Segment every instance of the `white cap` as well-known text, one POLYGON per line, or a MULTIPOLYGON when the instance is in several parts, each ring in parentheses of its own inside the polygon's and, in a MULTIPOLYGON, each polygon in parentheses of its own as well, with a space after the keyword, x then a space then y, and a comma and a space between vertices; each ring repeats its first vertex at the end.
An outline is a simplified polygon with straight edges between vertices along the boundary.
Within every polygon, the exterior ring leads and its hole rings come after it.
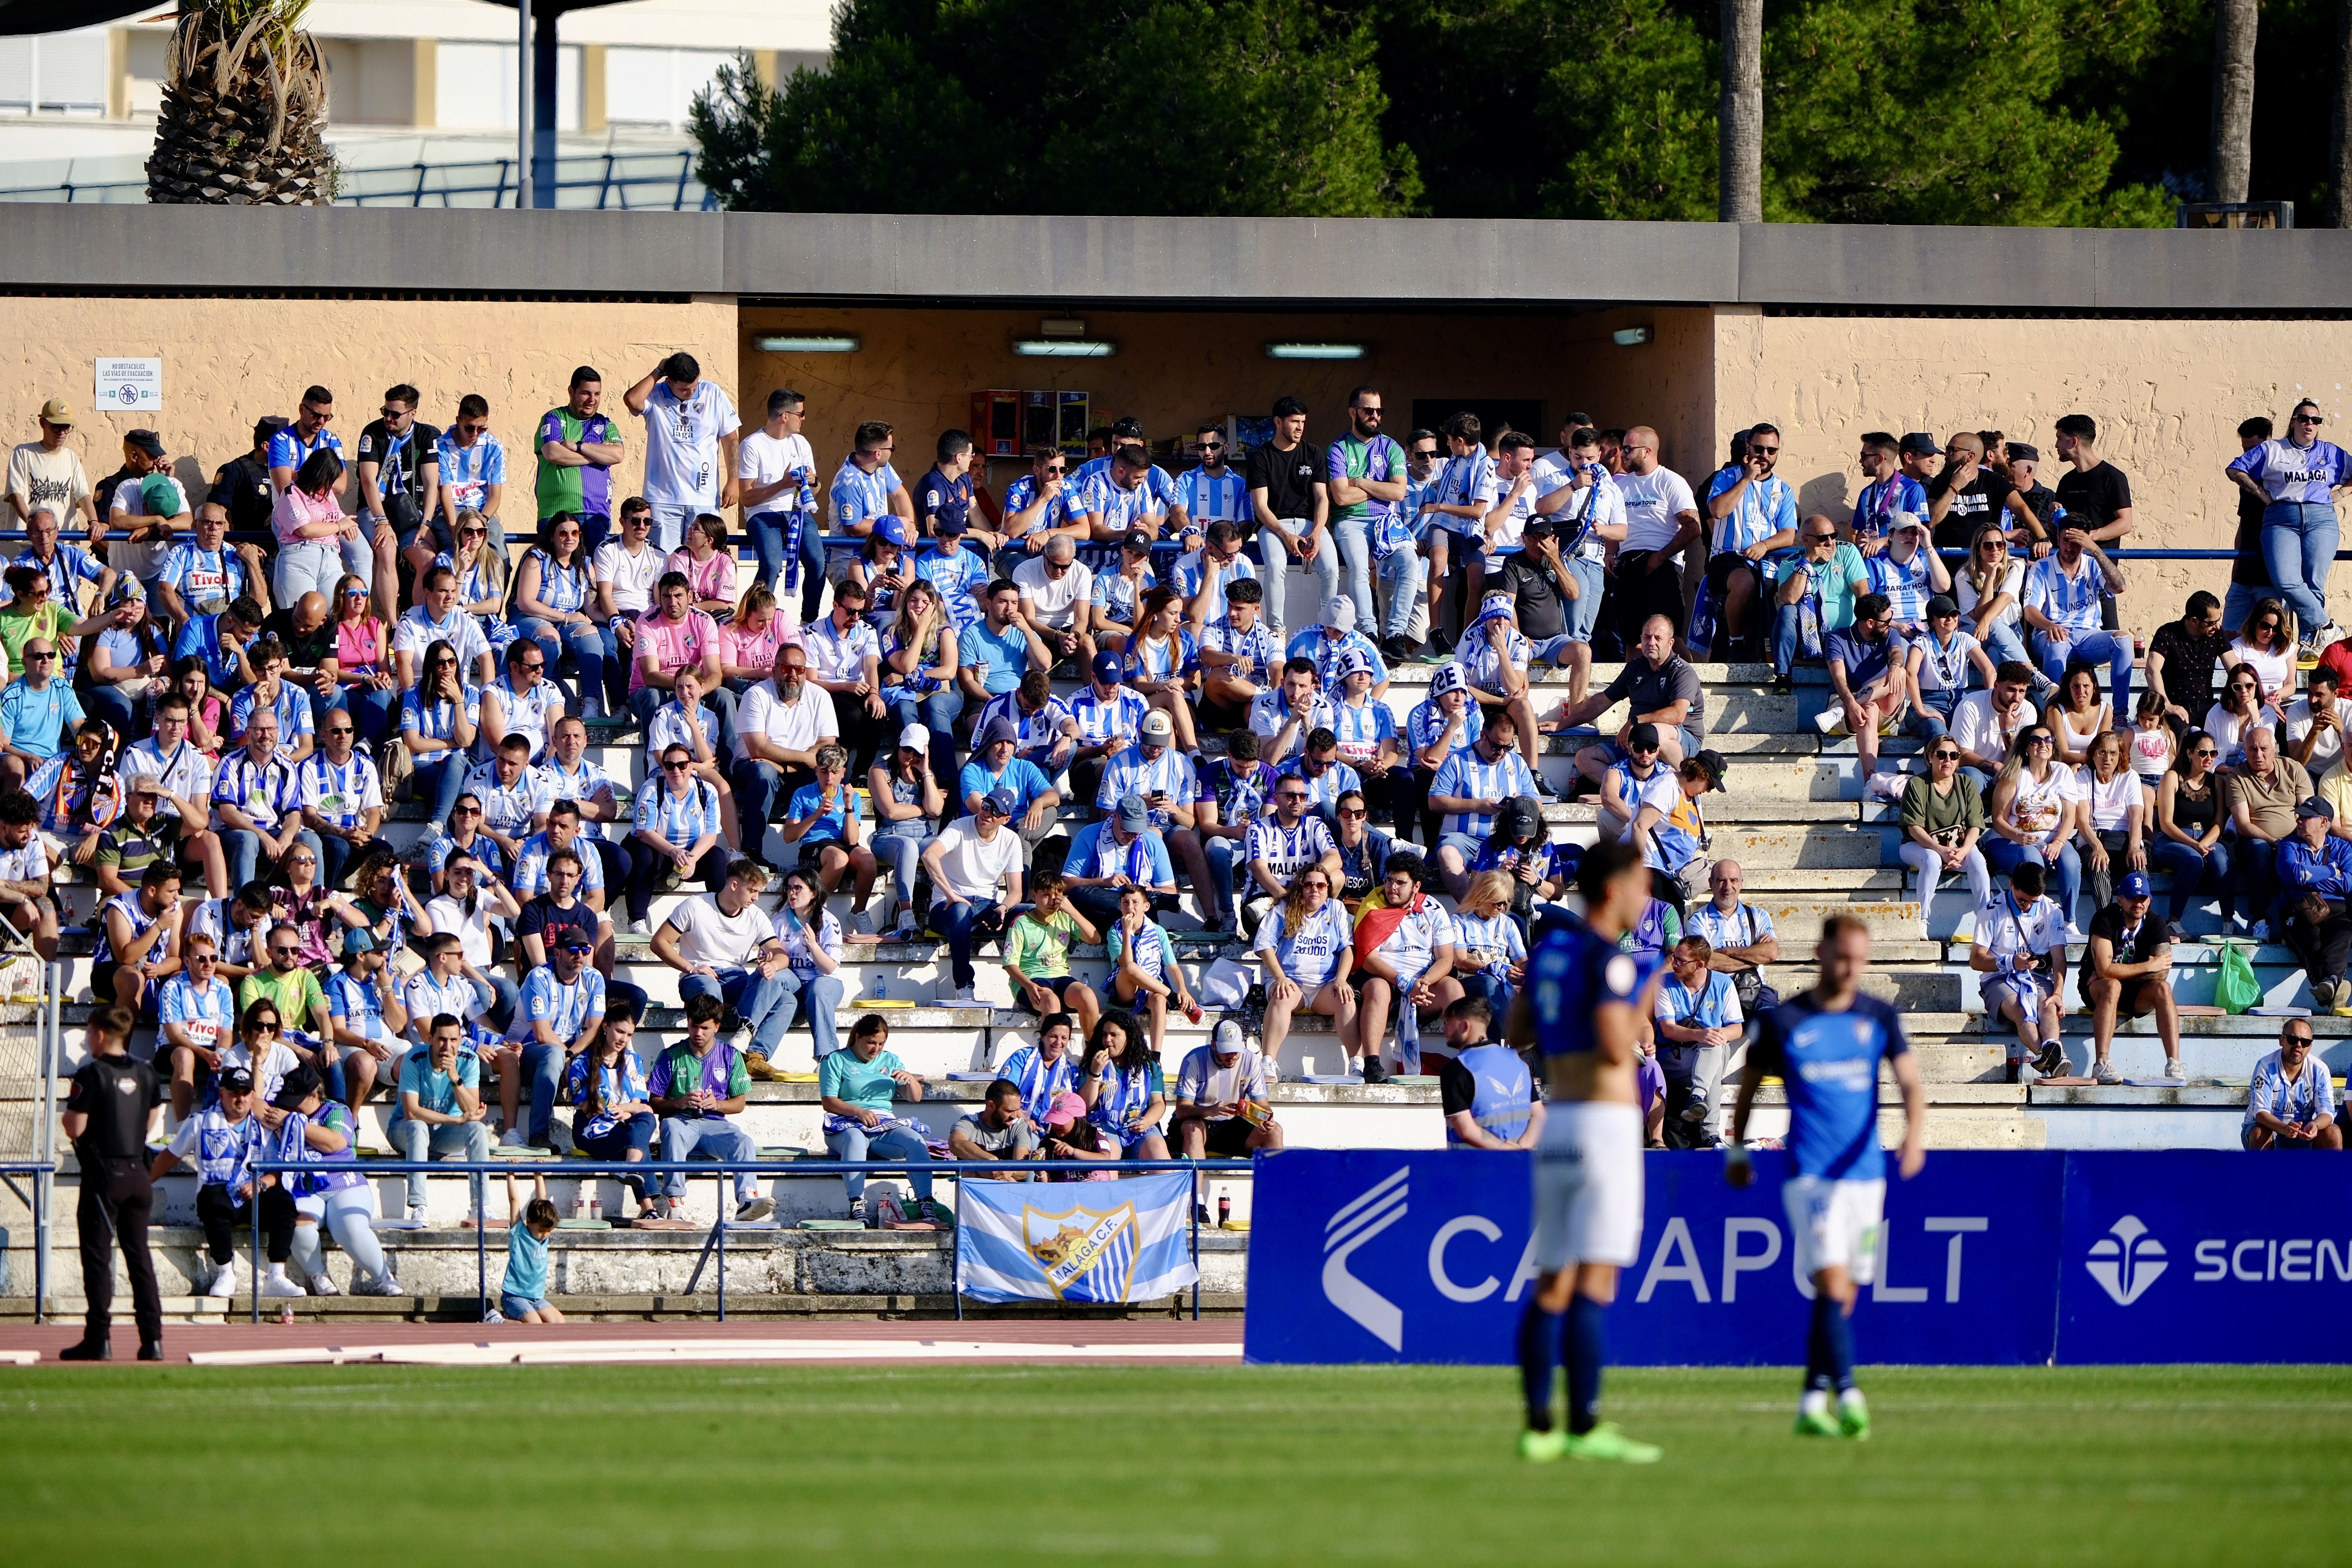
POLYGON ((905 726, 898 739, 899 747, 927 753, 932 739, 929 731, 923 724, 915 723, 905 726))

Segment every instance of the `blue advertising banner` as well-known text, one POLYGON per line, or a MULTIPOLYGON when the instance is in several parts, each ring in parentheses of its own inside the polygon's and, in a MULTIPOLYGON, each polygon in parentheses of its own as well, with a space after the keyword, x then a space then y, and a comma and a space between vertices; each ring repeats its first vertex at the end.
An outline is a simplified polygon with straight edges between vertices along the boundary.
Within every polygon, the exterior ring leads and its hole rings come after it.
MULTIPOLYGON (((1918 1179, 1888 1182, 1877 1273, 1856 1314, 1858 1351, 1866 1362, 1962 1364, 2061 1362, 2339 1361, 2352 1359, 2352 1340, 2335 1330, 2338 1303, 2352 1302, 2352 1167, 2337 1162, 2199 1152, 2130 1153, 1934 1152, 1918 1179)), ((1536 1278, 1528 1157, 1485 1152, 1293 1151, 1258 1163, 1244 1348, 1250 1361, 1509 1363, 1517 1318, 1536 1278)), ((1810 1284, 1798 1277, 1780 1189, 1786 1158, 1759 1153, 1755 1184, 1732 1191, 1717 1154, 1649 1153, 1641 1258, 1622 1274, 1610 1328, 1612 1360, 1622 1364, 1795 1364, 1803 1362, 1810 1284)))
POLYGON ((2352 1165, 2325 1155, 2254 1155, 2216 1151, 2079 1153, 2067 1157, 2058 1360, 2068 1363, 2333 1363, 2352 1360, 2345 1308, 2352 1305, 2352 1165))

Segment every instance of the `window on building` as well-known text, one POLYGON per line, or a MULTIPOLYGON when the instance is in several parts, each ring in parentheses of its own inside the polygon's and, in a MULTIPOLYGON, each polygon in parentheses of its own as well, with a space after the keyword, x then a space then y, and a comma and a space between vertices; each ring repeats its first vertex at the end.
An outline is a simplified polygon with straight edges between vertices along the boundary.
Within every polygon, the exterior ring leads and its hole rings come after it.
POLYGON ((728 51, 651 48, 616 46, 606 50, 605 105, 607 124, 614 129, 683 130, 687 125, 693 97, 710 82, 719 68, 735 58, 728 51))
POLYGON ((107 113, 108 30, 100 26, 75 32, 0 38, 0 113, 21 114, 37 113, 102 117, 107 113))

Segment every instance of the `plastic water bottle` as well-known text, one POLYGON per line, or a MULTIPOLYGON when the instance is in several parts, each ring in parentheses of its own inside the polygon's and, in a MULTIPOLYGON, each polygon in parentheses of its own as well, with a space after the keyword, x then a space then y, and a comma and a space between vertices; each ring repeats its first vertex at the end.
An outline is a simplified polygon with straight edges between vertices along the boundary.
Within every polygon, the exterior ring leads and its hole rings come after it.
POLYGON ((879 1000, 887 1000, 889 996, 888 975, 887 970, 877 973, 875 984, 875 999, 879 1000))
POLYGON ((586 1216, 593 1221, 602 1220, 600 1194, 592 1188, 586 1199, 586 1216))

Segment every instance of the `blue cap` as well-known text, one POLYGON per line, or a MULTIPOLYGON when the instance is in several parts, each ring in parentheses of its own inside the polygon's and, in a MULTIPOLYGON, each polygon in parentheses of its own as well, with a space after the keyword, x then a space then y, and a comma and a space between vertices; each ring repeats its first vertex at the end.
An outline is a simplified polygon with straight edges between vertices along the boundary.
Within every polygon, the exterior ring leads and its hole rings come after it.
POLYGON ((988 794, 982 801, 992 812, 1001 816, 1009 818, 1014 815, 1018 807, 1018 799, 1012 790, 1003 787, 988 794))
POLYGON ((877 540, 904 549, 910 548, 910 541, 904 524, 894 515, 880 519, 875 525, 872 536, 877 540))
POLYGON ((2145 872, 2134 870, 2127 873, 2116 883, 2116 891, 2119 897, 2142 898, 2152 896, 2152 881, 2145 872))
POLYGON ((369 930, 363 927, 356 928, 347 928, 342 931, 341 943, 342 952, 347 956, 353 953, 373 951, 376 945, 369 930))
POLYGON ((1119 655, 1109 652, 1099 652, 1092 661, 1091 670, 1096 681, 1107 684, 1117 684, 1123 675, 1123 665, 1119 655))
POLYGON ((941 537, 957 537, 966 531, 967 525, 965 517, 961 512, 943 510, 934 515, 933 520, 936 533, 941 537))
POLYGON ((1116 819, 1118 827, 1131 833, 1140 833, 1149 826, 1150 814, 1148 803, 1141 795, 1130 794, 1121 798, 1117 805, 1116 819))

